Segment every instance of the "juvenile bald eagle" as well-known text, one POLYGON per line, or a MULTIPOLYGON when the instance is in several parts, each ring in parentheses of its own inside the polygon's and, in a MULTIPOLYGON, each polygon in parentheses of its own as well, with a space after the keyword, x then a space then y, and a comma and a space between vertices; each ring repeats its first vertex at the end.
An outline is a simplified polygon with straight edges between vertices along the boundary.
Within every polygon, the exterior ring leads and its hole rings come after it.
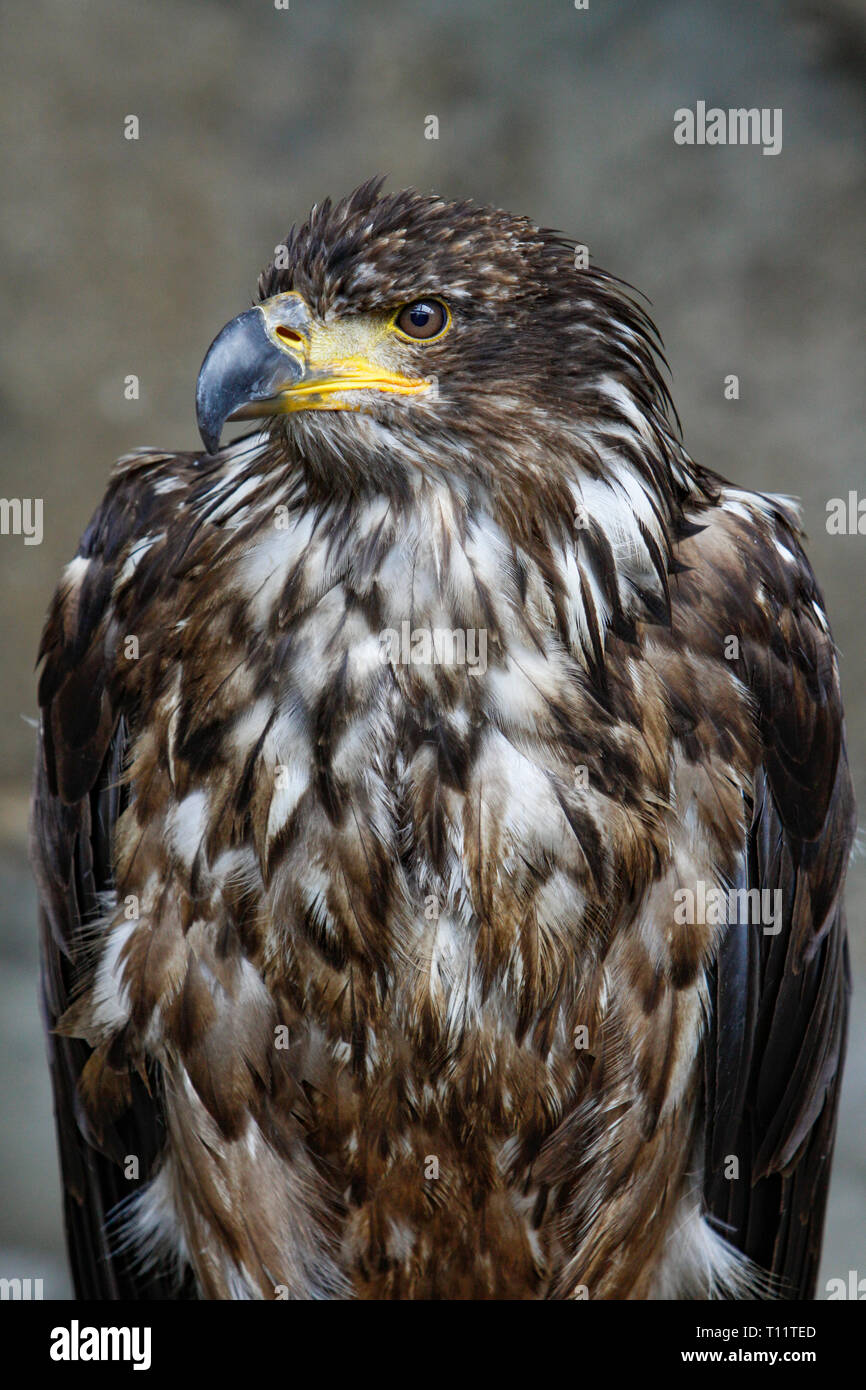
POLYGON ((571 243, 519 216, 368 183, 342 202, 318 206, 260 279, 258 303, 219 333, 202 365, 196 401, 205 454, 140 451, 121 460, 54 598, 41 646, 41 737, 31 830, 43 926, 43 977, 71 1259, 78 1296, 102 1298, 574 1298, 806 1297, 814 1292, 844 1045, 848 981, 841 895, 854 818, 834 644, 790 504, 730 484, 691 461, 680 442, 652 325, 618 280, 576 265, 571 243), (220 448, 225 420, 260 418, 256 433, 220 448))

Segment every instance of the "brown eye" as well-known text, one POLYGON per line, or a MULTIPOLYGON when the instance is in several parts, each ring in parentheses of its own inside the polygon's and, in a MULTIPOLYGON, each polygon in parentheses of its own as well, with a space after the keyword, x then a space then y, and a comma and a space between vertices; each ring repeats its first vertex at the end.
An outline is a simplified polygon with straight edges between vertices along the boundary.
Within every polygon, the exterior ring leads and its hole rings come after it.
POLYGON ((395 321, 396 328, 406 336, 416 340, 429 340, 439 335, 448 324, 448 312, 444 304, 434 299, 422 299, 408 304, 402 308, 395 321))

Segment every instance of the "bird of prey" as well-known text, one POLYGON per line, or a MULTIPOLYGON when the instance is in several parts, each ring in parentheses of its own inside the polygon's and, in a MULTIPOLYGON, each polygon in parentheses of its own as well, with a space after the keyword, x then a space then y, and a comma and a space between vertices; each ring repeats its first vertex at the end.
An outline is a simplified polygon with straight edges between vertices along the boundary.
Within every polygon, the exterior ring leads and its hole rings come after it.
POLYGON ((203 453, 140 450, 121 460, 53 600, 40 648, 41 728, 31 834, 41 904, 43 982, 71 1262, 81 1298, 651 1299, 809 1297, 814 1293, 844 1048, 848 982, 842 890, 854 819, 834 645, 792 503, 732 485, 688 457, 668 392, 657 332, 627 286, 581 259, 568 239, 519 215, 370 182, 293 230, 259 281, 257 302, 222 329, 204 358, 196 394, 203 453), (223 445, 224 422, 250 419, 252 433, 223 445))

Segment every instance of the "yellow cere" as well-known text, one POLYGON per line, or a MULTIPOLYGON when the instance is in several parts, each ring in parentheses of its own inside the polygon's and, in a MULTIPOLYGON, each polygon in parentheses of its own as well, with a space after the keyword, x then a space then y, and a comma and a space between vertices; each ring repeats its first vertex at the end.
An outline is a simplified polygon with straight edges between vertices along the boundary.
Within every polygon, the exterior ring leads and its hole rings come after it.
POLYGON ((392 394, 415 395, 427 392, 433 384, 429 379, 408 375, 401 369, 405 364, 405 342, 394 329, 394 310, 352 315, 325 324, 312 316, 300 296, 290 292, 267 301, 260 306, 269 337, 282 350, 304 364, 304 374, 298 382, 289 386, 281 393, 280 404, 287 413, 305 409, 360 409, 359 399, 342 399, 341 394, 370 389, 392 394))

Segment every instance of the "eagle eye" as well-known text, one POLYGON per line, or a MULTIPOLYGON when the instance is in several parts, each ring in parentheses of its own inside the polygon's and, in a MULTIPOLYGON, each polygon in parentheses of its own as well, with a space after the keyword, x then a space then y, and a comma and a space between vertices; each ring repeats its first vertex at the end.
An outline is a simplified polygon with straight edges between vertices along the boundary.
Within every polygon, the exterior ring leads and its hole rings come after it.
POLYGON ((450 323, 450 314, 445 304, 436 299, 420 299, 404 305, 396 315, 394 326, 403 336, 418 341, 429 341, 442 335, 450 323))

